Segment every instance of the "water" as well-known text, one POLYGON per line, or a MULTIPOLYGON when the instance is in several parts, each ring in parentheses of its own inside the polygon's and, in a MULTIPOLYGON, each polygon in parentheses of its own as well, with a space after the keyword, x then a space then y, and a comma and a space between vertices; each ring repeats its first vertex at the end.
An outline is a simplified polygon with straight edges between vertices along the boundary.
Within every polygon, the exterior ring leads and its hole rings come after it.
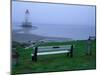
POLYGON ((17 31, 19 33, 23 33, 34 34, 43 36, 54 37, 70 38, 77 40, 81 40, 88 39, 89 36, 92 35, 90 36, 95 36, 95 25, 93 26, 94 25, 89 26, 91 25, 67 25, 61 24, 63 25, 59 24, 60 25, 56 24, 33 24, 35 25, 31 28, 25 28, 21 27, 21 24, 13 24, 12 27, 12 29, 17 31))

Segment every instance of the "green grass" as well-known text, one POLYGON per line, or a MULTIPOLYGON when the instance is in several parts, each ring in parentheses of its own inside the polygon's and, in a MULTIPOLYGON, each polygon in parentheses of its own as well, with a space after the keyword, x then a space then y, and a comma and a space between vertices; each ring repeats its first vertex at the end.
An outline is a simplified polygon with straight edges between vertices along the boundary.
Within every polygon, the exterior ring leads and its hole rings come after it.
POLYGON ((38 56, 38 61, 36 62, 32 62, 31 59, 32 48, 28 49, 25 50, 24 48, 20 47, 17 48, 18 51, 20 55, 19 60, 19 64, 15 66, 12 67, 12 74, 25 73, 31 73, 44 72, 59 71, 64 71, 79 70, 94 69, 96 68, 96 42, 94 41, 92 41, 92 54, 91 56, 87 55, 86 54, 86 41, 74 41, 72 42, 62 42, 60 43, 54 42, 43 44, 44 46, 47 45, 51 45, 49 46, 54 45, 52 46, 56 45, 60 45, 73 44, 74 46, 74 54, 73 58, 66 56, 68 55, 64 53, 64 54, 47 55, 42 56, 38 56))

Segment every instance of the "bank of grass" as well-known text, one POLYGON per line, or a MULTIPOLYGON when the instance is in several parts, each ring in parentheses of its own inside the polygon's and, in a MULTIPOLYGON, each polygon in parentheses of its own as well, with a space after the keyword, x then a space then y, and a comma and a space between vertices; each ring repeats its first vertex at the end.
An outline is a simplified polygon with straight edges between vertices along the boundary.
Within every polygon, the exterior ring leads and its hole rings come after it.
MULTIPOLYGON (((53 72, 60 71, 65 71, 80 70, 95 69, 96 67, 96 45, 95 41, 92 41, 92 54, 91 56, 87 55, 86 54, 86 45, 87 47, 86 41, 74 41, 72 42, 59 42, 61 43, 56 42, 46 43, 46 45, 60 45, 73 44, 74 46, 74 51, 73 55, 74 54, 73 58, 67 56, 66 53, 62 54, 49 55, 39 56, 38 55, 38 60, 37 62, 33 62, 31 61, 31 57, 32 49, 30 48, 31 49, 26 49, 25 51, 25 49, 21 47, 17 47, 17 49, 19 53, 20 57, 19 58, 19 64, 15 66, 12 67, 12 74, 30 73, 36 73, 45 72, 49 72, 53 71, 51 72, 55 71, 53 72)), ((43 45, 45 45, 44 43, 43 45)))

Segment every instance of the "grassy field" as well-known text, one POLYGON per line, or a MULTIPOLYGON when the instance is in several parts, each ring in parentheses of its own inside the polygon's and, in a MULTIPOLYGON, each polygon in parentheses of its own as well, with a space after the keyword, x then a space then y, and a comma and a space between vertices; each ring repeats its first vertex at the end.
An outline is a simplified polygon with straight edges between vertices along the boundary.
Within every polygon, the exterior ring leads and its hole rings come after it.
MULTIPOLYGON (((66 56, 68 55, 64 53, 64 54, 49 55, 39 56, 38 57, 38 61, 36 62, 32 62, 31 58, 32 48, 28 49, 24 49, 24 48, 20 46, 18 47, 17 48, 18 51, 20 56, 19 57, 19 64, 15 66, 12 67, 12 74, 15 75, 13 74, 26 73, 36 73, 45 72, 66 71, 78 70, 82 70, 95 69, 96 67, 96 41, 92 41, 92 54, 91 56, 87 55, 86 54, 86 49, 87 51, 86 45, 87 47, 86 41, 75 41, 71 42, 58 42, 60 43, 54 42, 47 43, 45 44, 50 46, 51 45, 55 46, 53 45, 60 45, 73 44, 74 46, 74 51, 73 55, 74 54, 73 58, 66 56)), ((46 45, 44 44, 43 44, 44 46, 46 45)))

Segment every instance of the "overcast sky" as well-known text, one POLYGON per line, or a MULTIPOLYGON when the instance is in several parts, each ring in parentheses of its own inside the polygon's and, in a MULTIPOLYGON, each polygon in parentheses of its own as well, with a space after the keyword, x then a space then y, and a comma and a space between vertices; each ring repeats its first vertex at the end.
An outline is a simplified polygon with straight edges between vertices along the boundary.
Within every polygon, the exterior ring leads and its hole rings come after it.
MULTIPOLYGON (((25 11, 28 9, 30 13, 30 21, 31 21, 33 26, 37 26, 38 28, 39 29, 33 30, 31 30, 31 32, 38 35, 54 37, 67 37, 75 39, 86 39, 91 35, 95 36, 95 6, 90 6, 76 5, 60 4, 41 3, 27 2, 16 2, 16 1, 12 3, 12 22, 16 23, 20 23, 21 24, 19 25, 21 25, 24 20, 25 16, 25 11)), ((15 26, 18 26, 19 24, 14 24, 13 23, 14 27, 16 28, 15 26)))
POLYGON ((27 8, 29 10, 30 14, 30 22, 31 20, 34 25, 34 23, 45 24, 43 23, 48 24, 65 24, 69 25, 67 24, 72 25, 95 25, 95 6, 84 6, 72 5, 56 4, 40 3, 24 2, 16 2, 16 1, 12 3, 12 18, 13 22, 22 22, 24 19, 25 14, 24 16, 24 14, 27 8))

